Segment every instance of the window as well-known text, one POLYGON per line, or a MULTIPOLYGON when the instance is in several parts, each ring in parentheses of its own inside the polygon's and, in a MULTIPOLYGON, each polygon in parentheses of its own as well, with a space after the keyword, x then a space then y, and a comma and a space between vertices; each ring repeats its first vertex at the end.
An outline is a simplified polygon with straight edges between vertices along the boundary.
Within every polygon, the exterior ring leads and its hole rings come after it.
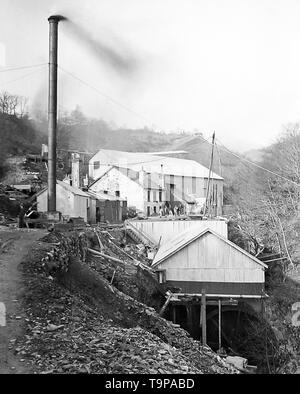
POLYGON ((147 216, 150 216, 150 206, 147 206, 147 216))
POLYGON ((94 161, 93 166, 94 164, 94 170, 101 168, 100 167, 100 161, 94 161))
POLYGON ((120 191, 115 191, 115 195, 118 197, 120 197, 120 191))
POLYGON ((155 215, 157 212, 157 207, 155 205, 153 208, 154 210, 155 215))
POLYGON ((162 202, 162 192, 160 189, 159 194, 159 202, 162 202))
POLYGON ((156 192, 157 191, 153 190, 153 200, 154 202, 157 201, 156 198, 156 192))
POLYGON ((147 201, 150 202, 151 200, 150 190, 148 190, 147 195, 147 201))
POLYGON ((108 191, 106 190, 102 191, 105 193, 103 194, 108 194, 108 191))

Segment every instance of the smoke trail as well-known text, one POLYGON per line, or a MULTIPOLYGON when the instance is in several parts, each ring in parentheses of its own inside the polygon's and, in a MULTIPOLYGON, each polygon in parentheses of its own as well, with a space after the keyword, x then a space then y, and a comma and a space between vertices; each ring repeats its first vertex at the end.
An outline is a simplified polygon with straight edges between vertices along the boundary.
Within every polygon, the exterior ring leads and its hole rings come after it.
POLYGON ((73 39, 77 39, 82 45, 90 50, 98 59, 112 67, 115 71, 123 73, 128 74, 135 72, 138 66, 138 60, 120 41, 115 39, 115 44, 116 48, 111 47, 103 42, 99 37, 95 38, 92 34, 83 27, 67 18, 66 21, 66 29, 73 39))

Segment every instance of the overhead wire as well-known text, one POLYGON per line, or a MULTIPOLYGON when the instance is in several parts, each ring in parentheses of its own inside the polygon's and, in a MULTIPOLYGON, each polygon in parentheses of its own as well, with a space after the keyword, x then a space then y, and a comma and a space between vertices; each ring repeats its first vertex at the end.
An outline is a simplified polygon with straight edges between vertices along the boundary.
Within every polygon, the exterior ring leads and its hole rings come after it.
POLYGON ((65 73, 83 84, 93 90, 101 96, 123 109, 133 114, 141 119, 142 119, 148 123, 148 122, 152 122, 144 116, 140 114, 111 97, 102 91, 91 84, 85 81, 79 77, 68 71, 60 66, 58 66, 59 69, 65 73))
MULTIPOLYGON (((255 163, 244 157, 242 157, 239 155, 233 152, 224 145, 220 140, 221 139, 216 138, 217 142, 218 141, 221 148, 226 151, 230 154, 234 156, 240 160, 252 165, 271 174, 281 178, 296 185, 296 186, 300 186, 300 184, 286 177, 268 169, 255 163)), ((201 135, 198 136, 209 144, 212 145, 212 143, 206 139, 201 135)))
POLYGON ((299 186, 300 186, 300 184, 286 177, 268 169, 258 164, 253 162, 248 159, 237 154, 233 152, 224 146, 224 144, 218 139, 217 139, 223 149, 240 160, 252 165, 273 175, 279 177, 284 180, 294 184, 294 185, 299 186))
MULTIPOLYGON (((96 92, 97 93, 121 108, 131 113, 147 122, 150 120, 140 114, 111 97, 99 89, 75 75, 62 67, 58 65, 58 68, 65 73, 96 92)), ((240 160, 256 167, 269 173, 293 184, 300 187, 300 184, 286 177, 268 169, 241 156, 233 152, 226 147, 220 140, 216 138, 216 139, 221 145, 222 149, 223 149, 240 160)), ((37 64, 4 69, 0 70, 0 73, 19 70, 44 66, 49 63, 41 63, 37 64)), ((6 85, 25 78, 36 73, 36 71, 34 71, 7 82, 1 85, 0 86, 6 85)), ((147 163, 152 161, 156 161, 163 160, 163 158, 159 158, 154 160, 134 163, 130 163, 130 165, 147 163)), ((211 145, 212 143, 199 134, 198 136, 204 141, 211 145)), ((218 155, 219 153, 219 146, 218 149, 218 155)))
POLYGON ((38 63, 40 64, 29 65, 16 67, 3 69, 0 70, 0 73, 19 70, 25 69, 38 67, 43 66, 49 64, 47 63, 38 63))
POLYGON ((0 83, 0 88, 2 88, 2 87, 7 85, 11 83, 13 83, 19 80, 24 79, 28 77, 41 71, 42 70, 36 70, 31 72, 14 79, 3 83, 1 85, 0 83))

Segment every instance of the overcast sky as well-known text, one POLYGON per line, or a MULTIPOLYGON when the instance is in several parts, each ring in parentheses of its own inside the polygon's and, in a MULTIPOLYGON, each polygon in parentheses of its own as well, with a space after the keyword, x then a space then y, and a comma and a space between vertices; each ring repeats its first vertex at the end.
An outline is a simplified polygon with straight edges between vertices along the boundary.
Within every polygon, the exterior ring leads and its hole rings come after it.
MULTIPOLYGON (((59 13, 69 18, 69 22, 61 22, 59 26, 59 65, 98 91, 93 90, 63 71, 59 71, 59 104, 61 110, 74 108, 78 104, 85 114, 130 127, 152 126, 157 130, 169 130, 202 131, 208 138, 215 129, 217 137, 227 146, 243 150, 263 146, 275 140, 285 124, 300 121, 300 0, 87 0, 1 0, 0 49, 0 69, 48 62, 48 16, 59 13)), ((47 109, 47 66, 39 68, 0 73, 0 89, 28 96, 32 106, 47 109)))

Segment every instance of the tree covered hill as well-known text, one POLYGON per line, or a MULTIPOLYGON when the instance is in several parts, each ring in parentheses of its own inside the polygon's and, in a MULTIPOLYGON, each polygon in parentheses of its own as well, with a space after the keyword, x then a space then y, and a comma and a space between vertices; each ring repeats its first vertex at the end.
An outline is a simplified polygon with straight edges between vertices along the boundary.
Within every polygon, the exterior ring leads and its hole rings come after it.
MULTIPOLYGON (((94 153, 100 149, 110 149, 134 152, 148 152, 182 150, 187 152, 181 158, 192 159, 209 168, 211 153, 211 144, 204 139, 201 133, 193 134, 187 132, 175 133, 158 132, 146 127, 139 129, 131 129, 124 127, 117 127, 100 119, 88 118, 77 108, 69 113, 60 114, 58 122, 57 138, 58 142, 57 148, 67 150, 76 150, 94 153)), ((27 114, 10 111, 5 107, 0 107, 0 136, 1 140, 0 151, 0 181, 5 172, 5 162, 8 157, 41 152, 41 143, 47 143, 47 120, 45 116, 40 114, 33 119, 27 114)), ((230 183, 239 160, 217 145, 214 154, 213 171, 224 177, 225 181, 230 183)), ((9 94, 5 93, 5 99, 10 98, 9 94)))

